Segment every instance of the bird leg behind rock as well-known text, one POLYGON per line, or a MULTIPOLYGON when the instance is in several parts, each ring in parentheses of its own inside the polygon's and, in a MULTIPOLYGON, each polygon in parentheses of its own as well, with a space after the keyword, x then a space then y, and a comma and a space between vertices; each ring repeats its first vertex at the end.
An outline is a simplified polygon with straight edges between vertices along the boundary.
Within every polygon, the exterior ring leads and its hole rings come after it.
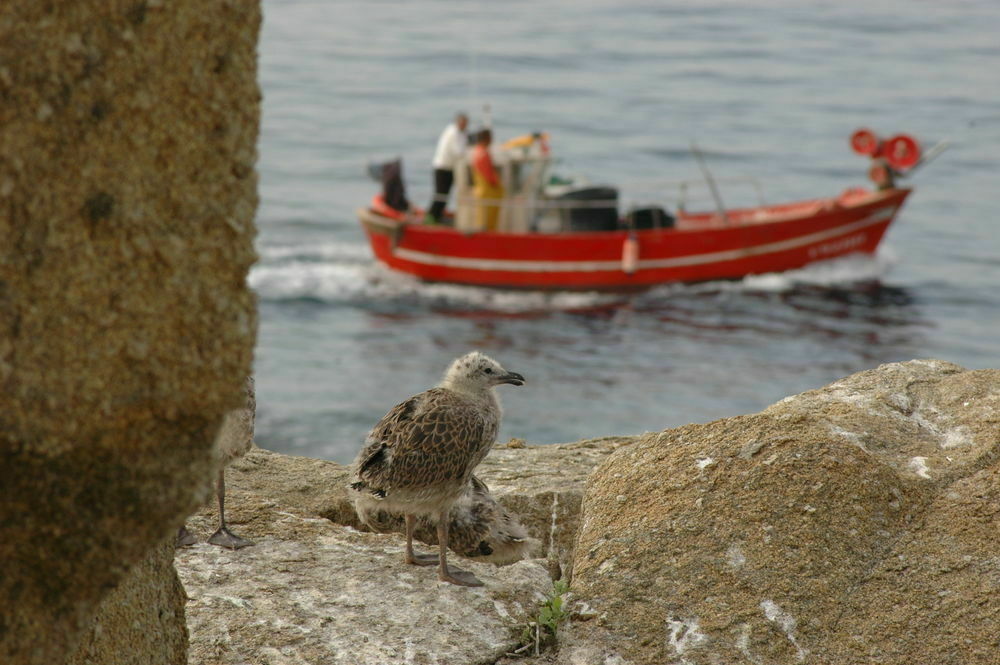
POLYGON ((217 486, 217 490, 219 502, 220 522, 219 528, 208 540, 209 543, 235 550, 254 544, 250 541, 242 538, 230 532, 226 524, 224 510, 225 480, 224 481, 225 469, 224 465, 219 471, 217 486))
POLYGON ((412 545, 412 538, 415 522, 415 515, 407 513, 405 516, 406 540, 406 548, 404 556, 405 563, 414 565, 425 566, 438 564, 439 560, 439 556, 430 554, 414 553, 412 545))
POLYGON ((439 579, 453 584, 472 587, 485 585, 471 573, 455 568, 451 568, 447 565, 446 554, 448 545, 448 535, 450 507, 442 509, 439 515, 437 529, 439 548, 439 579))

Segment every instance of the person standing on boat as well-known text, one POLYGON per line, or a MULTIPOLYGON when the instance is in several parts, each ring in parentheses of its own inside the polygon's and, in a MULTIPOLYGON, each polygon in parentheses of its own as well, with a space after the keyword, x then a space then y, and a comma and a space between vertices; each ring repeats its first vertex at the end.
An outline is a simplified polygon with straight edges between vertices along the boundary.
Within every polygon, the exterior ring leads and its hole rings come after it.
POLYGON ((476 225, 480 230, 497 231, 500 208, 499 204, 504 195, 504 190, 490 153, 492 134, 489 129, 484 129, 479 132, 476 144, 472 151, 471 158, 473 181, 473 194, 476 201, 476 225))
POLYGON ((454 121, 445 128, 439 138, 433 160, 434 176, 434 196, 428 211, 431 223, 440 223, 443 219, 448 197, 454 181, 454 171, 460 159, 465 155, 468 145, 465 131, 468 124, 468 116, 464 113, 460 112, 455 115, 454 121))

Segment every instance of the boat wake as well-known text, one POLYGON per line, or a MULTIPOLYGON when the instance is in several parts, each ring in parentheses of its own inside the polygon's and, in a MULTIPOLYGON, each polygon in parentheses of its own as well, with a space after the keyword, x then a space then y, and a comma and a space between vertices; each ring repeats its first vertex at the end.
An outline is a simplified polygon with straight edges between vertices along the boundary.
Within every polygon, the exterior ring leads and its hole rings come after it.
POLYGON ((427 309, 452 313, 543 314, 547 312, 576 311, 611 308, 638 300, 644 302, 722 292, 781 293, 829 288, 839 291, 853 286, 878 284, 897 260, 889 248, 882 247, 876 256, 856 255, 813 264, 803 269, 781 273, 754 275, 736 281, 717 281, 694 284, 666 284, 635 294, 595 292, 559 292, 521 291, 446 284, 426 283, 387 269, 373 261, 366 246, 348 243, 331 243, 323 245, 270 247, 260 250, 261 260, 251 271, 249 281, 263 303, 273 304, 309 302, 333 306, 349 306, 367 309, 427 309))
POLYGON ((802 269, 778 273, 746 276, 740 283, 743 289, 759 291, 787 291, 801 286, 824 287, 843 287, 847 285, 880 281, 897 262, 897 257, 891 249, 882 245, 874 256, 857 254, 812 264, 802 269))

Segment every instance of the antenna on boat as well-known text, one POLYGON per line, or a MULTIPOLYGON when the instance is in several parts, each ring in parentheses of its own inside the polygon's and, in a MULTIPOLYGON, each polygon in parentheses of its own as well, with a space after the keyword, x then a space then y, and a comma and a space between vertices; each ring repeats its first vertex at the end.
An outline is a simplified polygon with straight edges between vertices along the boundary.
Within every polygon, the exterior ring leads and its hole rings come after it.
POLYGON ((917 162, 904 173, 898 174, 902 176, 909 176, 920 167, 924 166, 934 159, 952 145, 953 141, 949 138, 940 141, 922 155, 920 157, 917 162))
POLYGON ((728 225, 730 222, 715 181, 710 172, 702 154, 695 141, 691 141, 691 150, 697 161, 710 190, 720 216, 728 225))

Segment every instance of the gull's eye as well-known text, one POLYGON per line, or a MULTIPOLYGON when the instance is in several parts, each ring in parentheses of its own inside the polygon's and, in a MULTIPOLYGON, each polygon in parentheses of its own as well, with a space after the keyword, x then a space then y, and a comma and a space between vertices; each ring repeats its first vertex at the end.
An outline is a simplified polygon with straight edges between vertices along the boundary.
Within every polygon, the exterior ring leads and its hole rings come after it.
POLYGON ((492 368, 487 367, 487 368, 483 369, 486 374, 492 374, 493 372, 492 368))

